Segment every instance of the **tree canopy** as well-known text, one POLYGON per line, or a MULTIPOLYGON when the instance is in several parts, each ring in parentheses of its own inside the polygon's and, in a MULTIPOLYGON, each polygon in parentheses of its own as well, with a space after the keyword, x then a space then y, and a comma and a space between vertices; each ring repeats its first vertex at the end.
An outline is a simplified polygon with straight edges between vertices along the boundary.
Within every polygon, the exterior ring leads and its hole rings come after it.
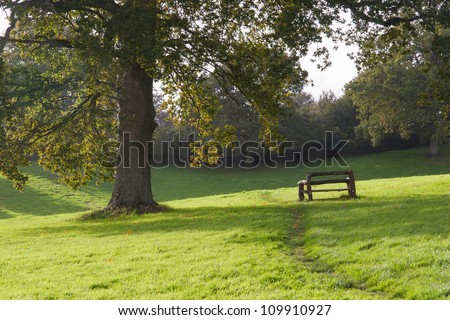
POLYGON ((401 2, 386 2, 376 9, 370 10, 360 2, 361 6, 353 5, 352 9, 355 14, 355 31, 347 36, 348 41, 357 41, 361 49, 356 59, 363 71, 358 78, 349 85, 349 93, 358 107, 361 123, 359 127, 372 141, 373 145, 378 145, 386 134, 395 133, 406 139, 413 133, 418 135, 421 139, 430 141, 430 155, 436 155, 438 143, 450 135, 450 128, 448 124, 450 112, 450 5, 448 1, 411 1, 402 5, 401 2), (383 5, 386 10, 382 10, 383 5))
POLYGON ((123 139, 125 133, 130 133, 131 139, 144 144, 151 139, 156 126, 153 102, 153 83, 159 80, 167 97, 164 104, 173 114, 198 128, 200 133, 224 136, 220 128, 213 128, 213 120, 220 107, 217 97, 205 81, 212 76, 224 88, 232 86, 243 95, 258 115, 262 135, 276 131, 275 120, 289 101, 289 94, 301 87, 306 75, 298 63, 299 56, 306 53, 309 43, 319 40, 333 20, 333 12, 320 1, 212 1, 149 1, 139 0, 117 1, 104 0, 58 1, 29 0, 25 1, 0 1, 0 7, 9 12, 10 25, 0 43, 2 52, 2 80, 6 89, 2 97, 1 139, 3 144, 0 171, 15 181, 20 189, 26 179, 21 172, 21 167, 27 163, 27 154, 38 154, 40 164, 59 174, 65 182, 77 188, 95 177, 102 179, 115 178, 116 184, 110 207, 150 205, 154 203, 151 189, 149 167, 139 168, 142 155, 127 150, 123 139), (119 165, 115 171, 102 165, 102 144, 116 139, 119 133, 118 160, 130 159, 130 169, 119 165))
POLYGON ((364 71, 346 87, 346 94, 350 96, 357 108, 359 121, 358 130, 375 145, 380 145, 385 137, 391 134, 396 134, 405 139, 409 139, 413 135, 419 136, 422 141, 430 141, 430 155, 437 155, 437 142, 445 138, 448 125, 447 115, 441 112, 442 105, 433 100, 429 100, 426 93, 430 88, 433 80, 428 78, 419 68, 409 64, 389 63, 364 71))

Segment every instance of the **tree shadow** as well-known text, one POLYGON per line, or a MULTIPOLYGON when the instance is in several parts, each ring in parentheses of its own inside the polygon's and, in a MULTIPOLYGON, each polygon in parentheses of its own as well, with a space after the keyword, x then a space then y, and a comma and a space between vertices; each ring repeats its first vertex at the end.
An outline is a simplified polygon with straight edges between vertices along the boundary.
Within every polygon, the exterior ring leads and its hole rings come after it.
MULTIPOLYGON (((328 171, 333 168, 309 168, 301 167, 280 170, 263 167, 252 169, 227 169, 223 168, 211 169, 204 168, 196 169, 183 169, 172 167, 153 170, 153 188, 156 201, 163 202, 217 195, 223 195, 245 191, 260 190, 272 190, 280 188, 295 187, 298 180, 303 179, 308 171, 328 171)), ((11 183, 0 177, 0 210, 21 214, 47 215, 51 214, 70 213, 103 208, 107 203, 112 191, 112 184, 104 183, 97 186, 93 184, 75 191, 56 182, 57 177, 33 164, 29 169, 31 177, 46 181, 45 187, 35 183, 32 178, 23 195, 13 189, 11 183)), ((358 181, 379 178, 390 178, 404 176, 450 173, 450 146, 442 146, 443 156, 431 159, 424 157, 418 158, 419 151, 415 149, 389 153, 383 155, 383 161, 377 162, 378 154, 360 156, 349 159, 350 167, 355 171, 355 175, 358 181), (387 160, 390 165, 386 166, 387 160)))
MULTIPOLYGON (((305 206, 300 206, 296 201, 280 204, 249 206, 218 207, 212 206, 193 208, 184 208, 172 209, 168 212, 155 214, 123 216, 115 218, 83 221, 75 219, 65 226, 45 227, 45 233, 65 233, 71 230, 91 235, 97 237, 104 237, 127 234, 131 230, 134 235, 149 233, 168 233, 190 231, 189 230, 219 232, 233 230, 241 230, 243 234, 250 232, 252 236, 246 239, 250 241, 272 238, 288 242, 288 236, 295 224, 296 215, 308 215, 308 224, 326 231, 339 241, 352 241, 356 238, 363 240, 396 236, 423 235, 437 236, 450 234, 450 227, 448 223, 449 208, 446 196, 432 196, 415 199, 405 198, 390 199, 382 202, 362 201, 321 201, 305 206)), ((34 227, 30 232, 38 232, 34 227)))
MULTIPOLYGON (((110 242, 119 246, 126 241, 145 242, 144 246, 153 242, 159 243, 165 239, 179 239, 177 241, 194 241, 199 237, 213 237, 225 246, 270 246, 286 252, 286 259, 294 259, 311 273, 332 278, 335 284, 335 289, 355 290, 366 290, 365 277, 359 277, 345 269, 339 269, 341 264, 352 263, 354 251, 362 256, 371 250, 381 248, 377 254, 376 259, 383 259, 385 254, 395 254, 397 245, 407 255, 422 247, 416 243, 412 247, 408 247, 409 241, 418 236, 436 239, 450 235, 448 196, 438 196, 402 197, 380 201, 379 197, 366 197, 362 199, 323 201, 300 204, 295 200, 283 203, 275 202, 267 205, 223 206, 200 206, 196 208, 177 208, 167 212, 155 214, 122 216, 111 218, 85 221, 73 219, 57 224, 31 226, 17 230, 17 236, 32 240, 37 234, 45 234, 50 239, 73 238, 88 240, 93 243, 110 242), (336 249, 338 256, 335 260, 323 257, 321 253, 308 251, 310 243, 323 248, 327 253, 336 249)), ((367 261, 368 268, 393 268, 393 262, 367 261)), ((365 271, 366 261, 352 265, 357 275, 365 271)), ((388 279, 395 284, 394 275, 388 279)), ((382 276, 377 274, 372 277, 377 279, 382 276)), ((378 295, 381 290, 377 290, 373 295, 378 295)), ((433 277, 433 271, 428 276, 433 277)))
POLYGON ((75 191, 66 186, 60 184, 56 181, 55 177, 42 171, 37 175, 31 176, 31 182, 26 186, 25 191, 21 193, 14 189, 11 183, 5 179, 0 179, 0 218, 10 218, 16 215, 33 215, 42 216, 58 214, 70 214, 98 207, 98 203, 103 199, 101 189, 97 190, 92 187, 88 187, 83 190, 75 191), (35 184, 33 179, 38 180, 35 184))
POLYGON ((164 233, 173 233, 195 231, 218 232, 236 230, 244 236, 235 235, 243 241, 253 241, 257 239, 271 238, 283 240, 285 236, 283 232, 279 233, 281 225, 287 227, 286 208, 275 206, 245 206, 243 207, 209 207, 172 209, 167 212, 155 214, 121 216, 119 217, 84 221, 80 219, 68 221, 64 226, 46 226, 42 228, 23 229, 24 233, 33 234, 43 232, 47 234, 65 234, 71 231, 101 238, 128 234, 139 235, 151 233, 159 234, 164 233))
POLYGON ((14 216, 13 214, 9 213, 9 211, 2 209, 0 209, 0 220, 7 219, 15 217, 14 216))
POLYGON ((13 212, 19 215, 32 215, 43 216, 66 213, 68 214, 87 210, 90 208, 61 198, 55 198, 48 194, 42 193, 35 189, 28 187, 26 194, 18 194, 12 195, 6 199, 4 196, 0 196, 0 210, 4 210, 13 212))

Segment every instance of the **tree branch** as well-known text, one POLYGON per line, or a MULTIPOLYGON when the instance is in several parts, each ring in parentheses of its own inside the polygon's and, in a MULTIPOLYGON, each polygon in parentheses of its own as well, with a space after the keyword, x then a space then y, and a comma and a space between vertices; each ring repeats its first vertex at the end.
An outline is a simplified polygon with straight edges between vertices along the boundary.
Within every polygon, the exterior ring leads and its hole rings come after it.
POLYGON ((111 14, 116 13, 120 6, 120 5, 111 0, 70 0, 66 1, 49 1, 58 13, 67 12, 75 10, 79 10, 83 11, 83 9, 92 8, 101 9, 111 14))
POLYGON ((15 2, 9 2, 1 6, 5 8, 5 9, 21 11, 25 11, 31 8, 39 8, 46 12, 51 12, 60 13, 69 12, 75 10, 83 11, 83 9, 92 8, 101 9, 107 12, 111 13, 115 13, 120 6, 111 0, 70 0, 62 1, 40 0, 27 0, 29 1, 15 2))
POLYGON ((89 94, 83 101, 67 114, 57 123, 47 128, 43 129, 39 129, 31 131, 30 129, 27 133, 31 133, 21 141, 20 140, 21 145, 30 146, 37 142, 37 141, 42 139, 56 132, 62 128, 79 114, 88 103, 94 103, 100 96, 99 92, 94 94, 89 94))
POLYGON ((45 45, 49 45, 52 48, 74 48, 74 47, 70 42, 69 40, 63 39, 49 39, 41 40, 21 39, 10 38, 6 41, 9 42, 14 43, 35 44, 40 44, 41 46, 45 45))
POLYGON ((18 19, 15 15, 15 11, 11 11, 10 18, 10 23, 8 27, 5 32, 5 35, 2 37, 0 37, 0 54, 3 53, 4 49, 8 42, 12 31, 15 27, 18 19))
POLYGON ((393 26, 397 26, 403 23, 410 23, 422 19, 425 15, 415 10, 417 14, 410 17, 401 17, 399 10, 402 8, 413 8, 412 6, 408 6, 404 1, 393 2, 368 1, 346 0, 328 0, 330 4, 338 5, 351 11, 354 15, 356 17, 362 20, 385 26, 386 27, 393 26), (382 13, 374 14, 367 13, 367 8, 376 8, 376 6, 386 15, 393 15, 388 17, 382 15, 382 13))

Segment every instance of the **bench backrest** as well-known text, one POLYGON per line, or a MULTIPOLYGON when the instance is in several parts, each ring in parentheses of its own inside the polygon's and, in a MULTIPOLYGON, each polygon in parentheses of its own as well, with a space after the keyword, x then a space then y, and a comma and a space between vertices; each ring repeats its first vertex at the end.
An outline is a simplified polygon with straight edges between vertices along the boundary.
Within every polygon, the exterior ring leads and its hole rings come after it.
MULTIPOLYGON (((347 176, 349 181, 353 184, 354 182, 354 178, 353 171, 351 170, 343 170, 345 171, 341 171, 321 172, 314 172, 307 174, 306 179, 308 185, 310 185, 313 177, 322 177, 338 175, 345 175, 347 176)), ((322 179, 326 181, 328 179, 322 179)))

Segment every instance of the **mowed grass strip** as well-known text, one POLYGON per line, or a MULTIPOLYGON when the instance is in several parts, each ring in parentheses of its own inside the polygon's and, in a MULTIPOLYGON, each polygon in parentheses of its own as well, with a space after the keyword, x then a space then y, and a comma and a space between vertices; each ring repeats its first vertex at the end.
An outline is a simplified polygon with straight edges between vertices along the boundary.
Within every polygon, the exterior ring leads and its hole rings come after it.
MULTIPOLYGON (((171 191, 161 196, 171 200, 164 203, 173 209, 167 213, 138 216, 134 215, 101 220, 81 221, 80 217, 88 211, 102 208, 108 200, 110 186, 89 187, 76 192, 59 185, 52 176, 35 167, 31 168, 31 182, 24 194, 16 194, 5 179, 0 180, 0 299, 448 299, 450 292, 450 234, 449 226, 450 202, 450 174, 439 174, 438 164, 427 169, 434 175, 427 176, 357 181, 359 199, 351 200, 336 193, 318 194, 318 201, 297 203, 296 188, 278 186, 272 181, 277 177, 294 186, 298 178, 290 170, 278 169, 257 170, 242 175, 241 191, 256 183, 260 189, 231 193, 240 179, 235 171, 225 173, 233 177, 229 186, 225 175, 221 182, 222 193, 203 197, 192 197, 193 192, 209 194, 211 189, 217 188, 215 180, 221 171, 200 171, 196 179, 190 170, 170 169, 157 171, 155 184, 164 185, 164 172, 169 181, 176 177, 180 184, 174 184, 171 191), (189 190, 184 188, 193 182, 189 190)), ((377 164, 384 163, 388 169, 394 158, 402 158, 402 151, 395 157, 390 153, 377 155, 377 164)), ((352 168, 365 166, 364 157, 350 159, 352 168)), ((420 160, 414 161, 417 167, 431 160, 418 156, 423 149, 413 151, 420 160)), ((448 156, 432 160, 448 164, 448 156)), ((405 164, 402 175, 409 175, 405 164)))

